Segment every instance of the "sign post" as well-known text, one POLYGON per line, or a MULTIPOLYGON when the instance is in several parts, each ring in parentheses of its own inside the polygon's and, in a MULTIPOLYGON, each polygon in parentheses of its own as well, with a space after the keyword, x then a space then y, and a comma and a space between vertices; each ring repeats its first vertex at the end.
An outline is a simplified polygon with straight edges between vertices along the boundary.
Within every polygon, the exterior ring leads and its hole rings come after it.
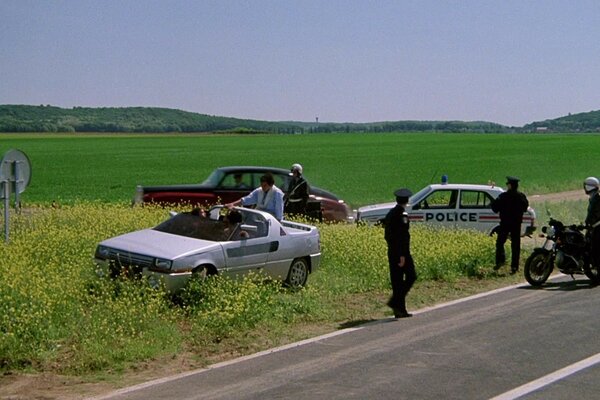
POLYGON ((10 189, 8 181, 3 181, 2 184, 2 191, 4 199, 4 206, 5 236, 5 240, 7 244, 9 240, 9 205, 10 189))
POLYGON ((31 165, 27 156, 22 152, 18 150, 12 149, 5 154, 0 162, 0 187, 1 185, 0 195, 4 200, 5 239, 7 244, 9 241, 9 212, 11 191, 15 192, 15 208, 20 210, 20 194, 25 190, 29 183, 31 174, 31 165))

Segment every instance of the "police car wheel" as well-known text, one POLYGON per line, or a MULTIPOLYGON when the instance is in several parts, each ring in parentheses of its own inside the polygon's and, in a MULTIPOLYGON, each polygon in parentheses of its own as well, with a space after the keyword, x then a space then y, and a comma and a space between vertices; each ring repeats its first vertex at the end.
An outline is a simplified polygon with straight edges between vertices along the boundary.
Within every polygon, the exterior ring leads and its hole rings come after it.
POLYGON ((493 228, 489 235, 491 237, 498 234, 499 228, 499 226, 495 226, 497 227, 493 228))

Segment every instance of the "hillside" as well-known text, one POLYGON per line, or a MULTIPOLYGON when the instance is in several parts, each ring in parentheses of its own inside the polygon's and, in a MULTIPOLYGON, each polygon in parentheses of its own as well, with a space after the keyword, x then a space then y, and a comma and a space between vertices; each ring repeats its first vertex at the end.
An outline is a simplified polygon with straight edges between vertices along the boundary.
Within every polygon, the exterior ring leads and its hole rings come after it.
POLYGON ((51 106, 7 105, 0 105, 0 132, 114 132, 135 133, 148 132, 152 133, 179 132, 288 133, 364 132, 423 131, 470 132, 506 132, 509 128, 498 124, 486 122, 438 121, 393 121, 366 123, 335 123, 297 122, 293 121, 277 122, 250 120, 213 116, 172 109, 141 107, 113 108, 94 108, 76 107, 68 109, 51 106))
POLYGON ((175 132, 235 132, 252 133, 257 132, 280 133, 296 133, 303 129, 290 124, 212 116, 172 109, 141 107, 113 108, 92 108, 76 107, 69 109, 50 106, 0 105, 0 132, 122 132, 135 133, 148 132, 152 133, 175 132))
POLYGON ((70 109, 44 105, 39 106, 21 105, 0 105, 0 132, 110 132, 133 133, 221 132, 238 133, 282 133, 291 134, 300 133, 357 132, 422 132, 426 131, 445 132, 511 133, 520 132, 600 132, 600 111, 575 114, 546 121, 533 122, 522 127, 510 127, 491 122, 481 121, 390 121, 363 123, 328 123, 288 121, 273 122, 206 115, 174 109, 145 107, 101 108, 74 107, 70 109))
POLYGON ((566 132, 600 132, 600 110, 598 111, 592 111, 584 113, 572 114, 562 117, 554 119, 535 122, 524 126, 523 129, 527 131, 543 131, 566 132))

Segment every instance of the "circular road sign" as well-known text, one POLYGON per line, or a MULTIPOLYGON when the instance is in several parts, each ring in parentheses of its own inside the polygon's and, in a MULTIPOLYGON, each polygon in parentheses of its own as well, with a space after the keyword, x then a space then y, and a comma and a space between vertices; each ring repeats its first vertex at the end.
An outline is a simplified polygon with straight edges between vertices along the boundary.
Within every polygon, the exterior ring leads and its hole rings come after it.
MULTIPOLYGON (((19 194, 23 192, 30 182, 31 172, 31 165, 27 156, 22 152, 15 149, 11 149, 5 153, 0 163, 0 182, 8 181, 9 182, 14 183, 15 191, 19 194)), ((2 193, 1 192, 0 197, 1 199, 2 193)))

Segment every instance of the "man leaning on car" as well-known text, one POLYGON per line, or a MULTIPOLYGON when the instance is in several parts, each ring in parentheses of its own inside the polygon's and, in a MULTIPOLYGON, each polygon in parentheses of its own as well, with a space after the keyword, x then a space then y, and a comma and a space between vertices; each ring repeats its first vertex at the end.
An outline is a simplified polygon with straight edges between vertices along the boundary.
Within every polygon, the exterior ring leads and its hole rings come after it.
POLYGON ((241 205, 246 206, 254 205, 256 209, 267 212, 273 215, 277 220, 281 221, 283 218, 284 204, 283 200, 284 194, 282 190, 275 186, 273 177, 269 172, 260 177, 260 186, 247 195, 236 201, 226 204, 226 207, 230 208, 241 205))

